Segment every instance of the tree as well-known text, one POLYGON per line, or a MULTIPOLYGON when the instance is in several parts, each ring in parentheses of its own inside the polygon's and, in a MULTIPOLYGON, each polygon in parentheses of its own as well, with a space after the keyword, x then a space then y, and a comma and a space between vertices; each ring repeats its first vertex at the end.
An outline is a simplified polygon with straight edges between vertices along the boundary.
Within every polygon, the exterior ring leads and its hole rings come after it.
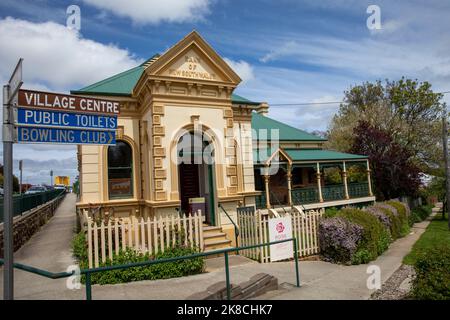
MULTIPOLYGON (((13 176, 13 192, 19 192, 20 190, 19 182, 18 178, 14 175, 13 176)), ((3 169, 3 165, 0 165, 0 186, 3 187, 4 182, 3 169)))
POLYGON ((360 121, 354 130, 353 144, 349 151, 353 153, 367 155, 371 164, 374 187, 377 198, 381 200, 394 198, 405 195, 417 195, 420 185, 420 170, 413 161, 411 152, 406 148, 397 143, 387 132, 372 125, 367 121, 360 121))
POLYGON ((433 92, 428 82, 420 83, 416 80, 402 79, 398 81, 387 81, 383 84, 380 80, 373 83, 368 82, 353 87, 345 92, 344 103, 340 105, 338 113, 332 120, 328 132, 329 140, 326 147, 344 152, 350 150, 355 140, 354 130, 359 121, 365 121, 371 126, 384 132, 396 143, 410 154, 415 164, 424 172, 432 174, 442 161, 442 140, 441 136, 442 128, 441 116, 445 104, 441 103, 442 94, 433 92))

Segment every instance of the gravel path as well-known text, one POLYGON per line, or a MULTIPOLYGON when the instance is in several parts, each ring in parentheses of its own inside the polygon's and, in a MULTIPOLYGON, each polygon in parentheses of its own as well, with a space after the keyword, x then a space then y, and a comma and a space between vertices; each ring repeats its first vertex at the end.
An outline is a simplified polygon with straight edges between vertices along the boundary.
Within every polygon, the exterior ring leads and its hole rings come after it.
POLYGON ((397 269, 387 281, 383 284, 381 289, 378 290, 371 295, 370 300, 399 300, 406 299, 411 289, 412 281, 415 275, 415 272, 413 266, 407 265, 403 265, 397 269))

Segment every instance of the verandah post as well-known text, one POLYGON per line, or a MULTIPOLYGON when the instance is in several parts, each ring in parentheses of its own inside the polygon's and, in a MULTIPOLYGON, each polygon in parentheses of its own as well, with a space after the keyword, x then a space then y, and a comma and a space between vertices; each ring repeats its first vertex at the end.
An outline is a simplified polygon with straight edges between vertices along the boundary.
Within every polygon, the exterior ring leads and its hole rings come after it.
POLYGON ((321 185, 321 177, 320 166, 318 162, 316 164, 316 172, 317 180, 318 190, 319 202, 323 202, 322 188, 321 185))

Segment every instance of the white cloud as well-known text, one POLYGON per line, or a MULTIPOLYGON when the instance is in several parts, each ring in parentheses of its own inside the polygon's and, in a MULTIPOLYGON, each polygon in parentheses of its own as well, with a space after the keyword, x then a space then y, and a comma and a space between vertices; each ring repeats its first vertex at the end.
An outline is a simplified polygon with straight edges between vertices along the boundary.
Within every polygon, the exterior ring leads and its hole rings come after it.
MULTIPOLYGON (((7 80, 19 57, 24 57, 23 71, 24 81, 24 88, 41 90, 62 92, 82 87, 138 65, 142 61, 135 57, 128 51, 113 45, 107 45, 84 38, 78 33, 54 22, 37 23, 11 18, 0 19, 0 80, 2 84, 7 80)), ((54 175, 70 175, 72 182, 78 173, 76 163, 76 147, 67 145, 51 145, 15 144, 14 149, 14 174, 18 174, 17 160, 24 159, 24 182, 35 184, 50 183, 49 170, 54 169, 54 175)), ((2 154, 2 144, 0 144, 0 157, 2 154)))
POLYGON ((254 79, 254 71, 252 66, 247 62, 242 60, 236 61, 227 58, 223 58, 229 66, 239 75, 243 82, 247 82, 250 80, 254 79))
POLYGON ((2 49, 0 53, 0 75, 7 78, 19 57, 24 57, 24 77, 26 82, 39 82, 55 89, 74 88, 95 82, 135 66, 141 62, 129 52, 111 44, 106 45, 95 41, 83 38, 79 33, 64 26, 53 22, 35 23, 8 17, 0 21, 0 45, 2 49))
POLYGON ((105 10, 121 17, 129 18, 134 22, 140 24, 156 24, 164 21, 171 22, 190 22, 204 19, 204 16, 209 13, 210 0, 129 0, 125 1, 121 0, 84 0, 84 2, 100 9, 105 10))

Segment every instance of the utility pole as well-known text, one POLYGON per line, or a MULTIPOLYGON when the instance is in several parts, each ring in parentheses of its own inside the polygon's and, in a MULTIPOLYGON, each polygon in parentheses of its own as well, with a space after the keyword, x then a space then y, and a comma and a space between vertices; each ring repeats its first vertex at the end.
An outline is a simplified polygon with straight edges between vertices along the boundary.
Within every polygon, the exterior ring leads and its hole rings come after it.
POLYGON ((50 175, 51 181, 50 182, 50 186, 53 186, 53 170, 50 170, 50 175))
MULTIPOLYGON (((450 214, 449 210, 450 202, 450 165, 448 145, 448 117, 446 105, 444 105, 443 124, 443 138, 444 160, 445 166, 446 188, 446 198, 448 217, 448 227, 450 231, 450 214)), ((443 217, 445 218, 445 213, 444 211, 443 213, 443 217)))

